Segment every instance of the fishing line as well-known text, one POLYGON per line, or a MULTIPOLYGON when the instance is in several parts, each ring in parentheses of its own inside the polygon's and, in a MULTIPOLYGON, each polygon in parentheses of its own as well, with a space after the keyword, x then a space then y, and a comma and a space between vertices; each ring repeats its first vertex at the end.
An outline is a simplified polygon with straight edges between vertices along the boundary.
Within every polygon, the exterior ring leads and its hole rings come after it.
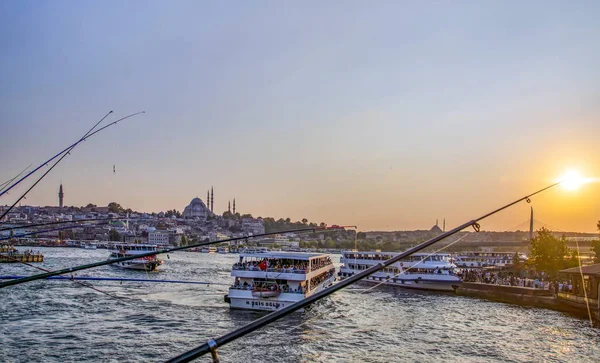
MULTIPOLYGON (((65 230, 68 229, 76 228, 79 226, 75 225, 70 226, 56 228, 40 231, 30 232, 16 235, 5 237, 0 238, 0 241, 13 239, 14 238, 18 238, 27 236, 32 235, 40 234, 55 231, 65 230)), ((94 226, 96 226, 105 225, 110 223, 99 223, 94 226)))
POLYGON ((585 287, 585 281, 582 269, 581 260, 578 241, 576 240, 577 251, 578 259, 578 265, 581 277, 582 287, 584 293, 584 297, 586 304, 590 323, 590 327, 592 328, 594 327, 593 322, 593 320, 591 312, 586 288, 585 287))
POLYGON ((0 231, 12 230, 24 228, 28 228, 44 226, 51 225, 63 224, 72 223, 91 222, 102 221, 111 221, 109 220, 117 221, 125 218, 91 218, 89 219, 84 219, 68 221, 57 221, 40 223, 36 224, 32 224, 17 226, 10 227, 0 228, 0 231))
POLYGON ((33 164, 31 164, 24 169, 18 174, 14 177, 7 181, 1 184, 0 192, 4 191, 5 188, 16 179, 26 171, 33 164))
POLYGON ((46 165, 59 156, 64 153, 68 153, 76 146, 85 139, 90 136, 90 132, 100 123, 114 111, 111 110, 99 121, 81 138, 75 143, 65 149, 57 154, 53 157, 45 162, 41 164, 22 178, 12 185, 7 189, 0 193, 0 196, 4 195, 4 194, 27 178, 41 168, 46 165))
MULTIPOLYGON (((20 197, 0 216, 1 221, 14 207, 20 201, 50 172, 57 165, 82 141, 102 130, 108 127, 128 118, 144 112, 143 110, 142 112, 134 113, 107 125, 91 133, 90 132, 93 128, 82 138, 68 149, 62 155, 42 176, 20 197)), ((94 128, 105 118, 109 115, 108 114, 94 126, 94 128)), ((110 110, 109 114, 112 112, 110 110)), ((4 193, 8 191, 7 189, 4 193)))
MULTIPOLYGON (((68 279, 71 281, 82 286, 87 287, 95 291, 99 292, 108 296, 112 298, 121 300, 126 303, 131 304, 122 298, 111 294, 101 290, 88 283, 84 283, 73 279, 68 279)), ((33 268, 37 269, 42 271, 49 272, 49 270, 28 263, 23 261, 21 261, 8 255, 4 255, 3 257, 7 257, 12 260, 33 268)))

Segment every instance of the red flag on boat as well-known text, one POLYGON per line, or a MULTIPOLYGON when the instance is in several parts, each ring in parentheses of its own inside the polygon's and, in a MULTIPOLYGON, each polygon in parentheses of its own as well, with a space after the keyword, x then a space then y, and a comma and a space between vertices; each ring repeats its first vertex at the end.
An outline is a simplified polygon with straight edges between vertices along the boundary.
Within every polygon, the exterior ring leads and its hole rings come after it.
POLYGON ((267 268, 267 259, 265 259, 258 265, 261 270, 265 271, 267 268))

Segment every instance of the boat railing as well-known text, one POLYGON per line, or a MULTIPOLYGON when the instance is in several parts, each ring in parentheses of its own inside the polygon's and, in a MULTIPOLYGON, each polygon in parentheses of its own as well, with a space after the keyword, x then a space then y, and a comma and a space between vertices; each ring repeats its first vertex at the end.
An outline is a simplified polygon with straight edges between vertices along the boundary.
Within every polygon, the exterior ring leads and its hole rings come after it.
MULTIPOLYGON (((240 290, 244 290, 256 292, 257 291, 259 291, 251 285, 245 285, 247 286, 241 285, 231 285, 230 287, 231 289, 240 290)), ((302 289, 300 289, 280 288, 278 291, 282 293, 304 294, 305 291, 302 289)), ((270 290, 263 290, 266 291, 272 291, 270 290)))
POLYGON ((245 266, 233 265, 232 269, 234 270, 251 271, 262 271, 271 272, 288 273, 305 274, 307 273, 307 269, 284 268, 268 268, 265 270, 260 269, 258 266, 245 266))

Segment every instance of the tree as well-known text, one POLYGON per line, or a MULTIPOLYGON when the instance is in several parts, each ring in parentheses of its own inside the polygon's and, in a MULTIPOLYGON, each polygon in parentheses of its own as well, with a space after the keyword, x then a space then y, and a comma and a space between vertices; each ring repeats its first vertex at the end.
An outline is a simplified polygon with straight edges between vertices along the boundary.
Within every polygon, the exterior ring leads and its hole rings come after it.
POLYGON ((109 212, 115 213, 119 213, 123 211, 123 209, 120 204, 116 203, 117 202, 112 202, 108 204, 109 212))
POLYGON ((521 262, 520 257, 518 252, 515 252, 512 259, 513 266, 517 266, 520 265, 521 262))
POLYGON ((183 246, 187 246, 188 243, 186 238, 185 235, 182 235, 180 245, 183 246))
POLYGON ((97 207, 97 205, 90 203, 89 202, 85 208, 93 208, 97 207))
POLYGON ((111 229, 109 232, 109 240, 112 241, 121 241, 121 237, 119 233, 114 229, 111 229))
POLYGON ((366 233, 364 232, 358 232, 357 237, 357 239, 362 240, 366 239, 366 233))
POLYGON ((302 222, 305 226, 308 222, 307 218, 303 218, 302 221, 302 222))
POLYGON ((565 257, 570 255, 568 247, 567 246, 566 239, 563 235, 560 239, 554 236, 550 230, 542 227, 538 232, 538 235, 531 240, 530 245, 530 258, 527 262, 531 265, 538 271, 548 273, 551 277, 555 277, 558 271, 566 267, 565 257))

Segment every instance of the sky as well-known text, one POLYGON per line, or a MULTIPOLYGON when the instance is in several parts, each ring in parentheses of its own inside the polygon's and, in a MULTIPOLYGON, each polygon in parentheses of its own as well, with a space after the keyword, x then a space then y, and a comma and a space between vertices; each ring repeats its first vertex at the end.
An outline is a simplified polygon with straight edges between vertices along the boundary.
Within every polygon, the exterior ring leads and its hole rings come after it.
MULTIPOLYGON (((0 1, 0 182, 8 180, 32 163, 35 167, 74 142, 110 110, 115 112, 102 124, 141 110, 147 112, 104 130, 77 147, 22 202, 28 205, 58 205, 58 186, 63 182, 66 205, 107 204, 112 201, 139 211, 183 210, 194 196, 206 200, 206 190, 215 187, 215 212, 222 213, 234 197, 240 213, 358 226, 360 230, 396 230, 427 229, 444 218, 449 229, 556 181, 567 170, 577 170, 586 177, 600 178, 600 3, 593 1, 464 2, 336 1, 324 2, 110 1, 0 1)), ((557 187, 531 199, 537 219, 558 230, 593 232, 600 217, 600 183, 594 182, 572 192, 557 187)), ((481 222, 484 230, 509 230, 529 219, 529 204, 523 203, 481 222)), ((34 180, 0 198, 0 204, 11 204, 34 180)))

